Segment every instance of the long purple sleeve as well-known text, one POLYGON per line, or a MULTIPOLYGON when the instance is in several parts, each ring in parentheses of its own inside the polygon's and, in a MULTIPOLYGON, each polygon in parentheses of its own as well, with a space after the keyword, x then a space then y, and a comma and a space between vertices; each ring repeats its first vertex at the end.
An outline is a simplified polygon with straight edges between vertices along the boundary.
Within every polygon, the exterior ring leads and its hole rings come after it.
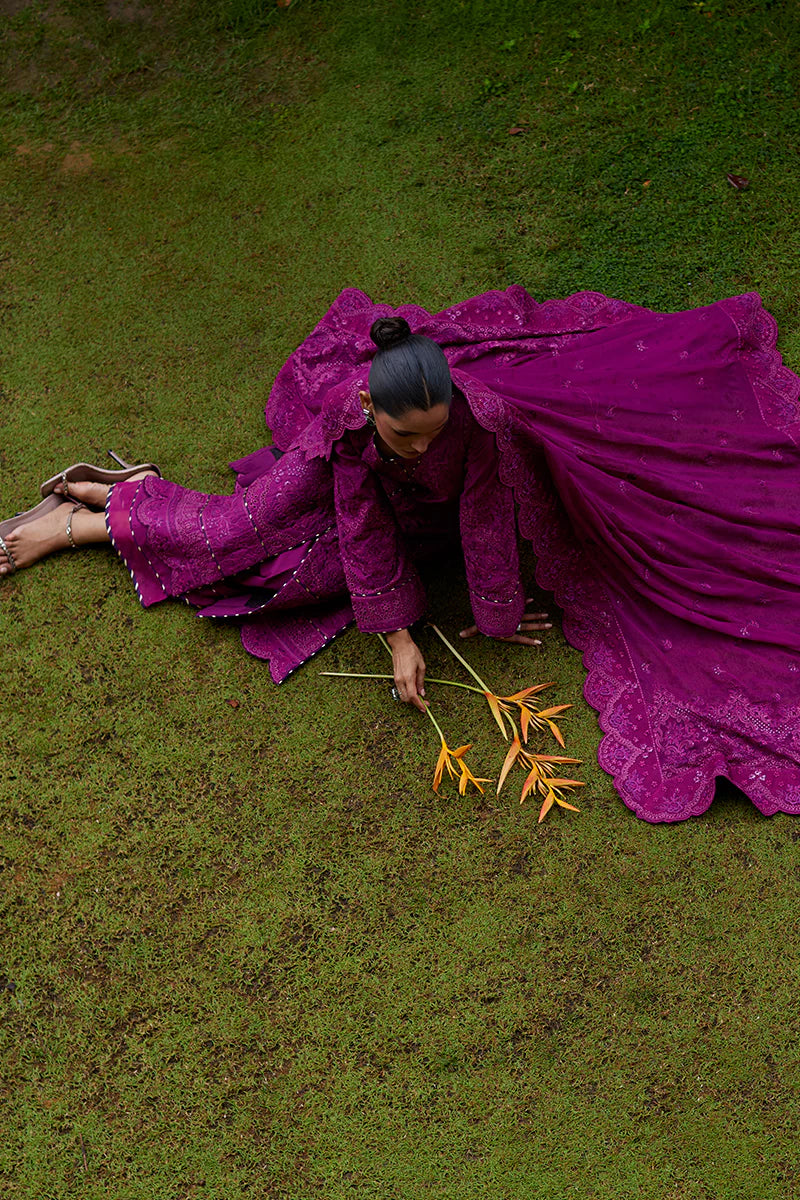
POLYGON ((425 592, 418 573, 409 556, 393 512, 376 475, 363 460, 360 447, 347 439, 336 443, 332 457, 334 484, 334 501, 341 559, 357 625, 364 632, 389 632, 408 627, 421 617, 425 609, 425 592))
POLYGON ((460 531, 472 609, 479 632, 491 637, 507 637, 515 632, 524 612, 524 596, 520 578, 513 491, 499 480, 495 438, 471 418, 463 489, 460 502, 460 531))

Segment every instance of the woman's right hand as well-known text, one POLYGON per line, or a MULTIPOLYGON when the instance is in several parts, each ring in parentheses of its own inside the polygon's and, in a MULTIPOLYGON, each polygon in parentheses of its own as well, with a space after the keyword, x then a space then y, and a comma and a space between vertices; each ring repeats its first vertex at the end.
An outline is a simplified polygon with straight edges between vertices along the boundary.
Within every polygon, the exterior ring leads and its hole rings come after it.
POLYGON ((419 649, 406 628, 386 635, 386 639, 392 651, 394 679, 399 698, 403 701, 412 704, 424 713, 426 707, 424 685, 426 666, 419 649))

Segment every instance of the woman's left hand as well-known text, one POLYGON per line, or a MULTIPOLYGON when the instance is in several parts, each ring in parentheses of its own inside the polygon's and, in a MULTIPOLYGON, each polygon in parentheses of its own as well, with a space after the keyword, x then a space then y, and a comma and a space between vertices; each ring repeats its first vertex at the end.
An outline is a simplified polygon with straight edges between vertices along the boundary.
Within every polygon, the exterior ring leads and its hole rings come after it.
MULTIPOLYGON (((495 639, 507 642, 529 646, 541 646, 541 639, 531 637, 530 633, 549 630, 553 626, 547 619, 549 614, 545 613, 525 611, 516 632, 508 637, 495 639)), ((476 636, 479 632, 476 624, 460 631, 460 637, 464 639, 476 636)), ((527 605, 533 601, 526 601, 527 605)))

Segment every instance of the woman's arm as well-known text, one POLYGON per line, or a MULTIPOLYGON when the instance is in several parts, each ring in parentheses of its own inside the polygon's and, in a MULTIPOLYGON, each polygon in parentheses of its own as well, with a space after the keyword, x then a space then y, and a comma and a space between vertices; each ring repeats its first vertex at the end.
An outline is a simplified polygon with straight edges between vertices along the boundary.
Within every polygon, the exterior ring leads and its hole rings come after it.
POLYGON ((407 554, 404 542, 393 513, 378 481, 363 461, 358 443, 344 438, 336 444, 333 454, 334 500, 341 558, 357 624, 362 631, 385 633, 392 651, 395 683, 400 698, 424 710, 424 702, 420 697, 424 690, 425 662, 409 632, 409 627, 423 616, 426 604, 425 592, 417 571, 407 554))
POLYGON ((342 563, 358 627, 364 632, 392 632, 409 627, 423 615, 426 603, 425 592, 417 570, 409 557, 394 515, 377 478, 363 461, 358 444, 344 438, 335 445, 332 460, 334 484, 334 504, 342 563))
POLYGON ((471 417, 469 439, 466 447, 464 483, 460 503, 460 529, 467 577, 476 630, 495 638, 515 638, 523 622, 528 625, 529 619, 525 612, 525 597, 520 578, 515 509, 512 490, 500 481, 494 435, 482 427, 471 417))

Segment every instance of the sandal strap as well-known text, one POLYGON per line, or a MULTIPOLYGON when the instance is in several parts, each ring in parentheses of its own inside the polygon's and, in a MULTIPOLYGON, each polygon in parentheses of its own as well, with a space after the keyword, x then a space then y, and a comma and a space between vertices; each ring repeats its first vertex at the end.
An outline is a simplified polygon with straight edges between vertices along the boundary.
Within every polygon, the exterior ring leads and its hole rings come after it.
POLYGON ((13 574, 17 569, 13 555, 2 536, 0 534, 0 548, 6 556, 8 558, 11 570, 13 574))
POLYGON ((69 548, 75 550, 78 548, 72 536, 72 522, 74 514, 80 509, 84 507, 82 504, 76 504, 71 510, 67 518, 66 531, 65 529, 69 548))

